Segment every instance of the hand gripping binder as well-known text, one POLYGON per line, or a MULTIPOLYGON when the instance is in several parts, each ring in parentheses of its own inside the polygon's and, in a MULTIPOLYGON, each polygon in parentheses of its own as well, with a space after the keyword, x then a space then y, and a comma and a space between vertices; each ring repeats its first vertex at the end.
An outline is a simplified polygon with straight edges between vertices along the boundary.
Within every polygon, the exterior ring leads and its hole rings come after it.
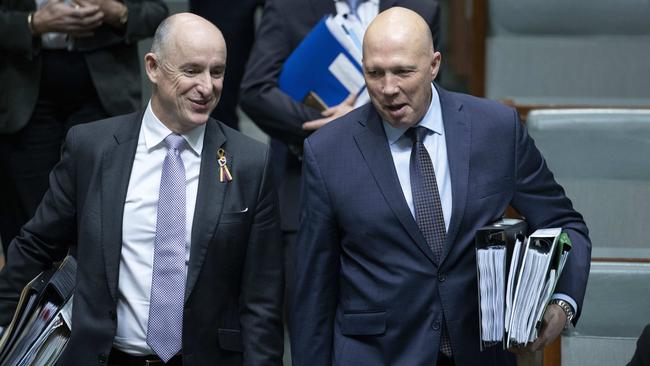
POLYGON ((501 343, 503 348, 522 347, 536 339, 541 328, 545 310, 554 292, 571 248, 571 242, 567 233, 560 228, 552 228, 538 229, 526 239, 527 227, 525 221, 504 219, 477 230, 476 235, 476 252, 479 304, 480 350, 501 343))

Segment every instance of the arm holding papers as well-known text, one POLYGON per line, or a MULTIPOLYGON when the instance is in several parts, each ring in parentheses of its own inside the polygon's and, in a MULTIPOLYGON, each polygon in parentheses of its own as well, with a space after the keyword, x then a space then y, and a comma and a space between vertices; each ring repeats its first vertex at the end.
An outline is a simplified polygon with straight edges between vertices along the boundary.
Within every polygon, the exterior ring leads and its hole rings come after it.
MULTIPOLYGON (((540 228, 556 227, 563 229, 568 235, 572 243, 572 249, 555 289, 554 295, 562 294, 571 298, 576 303, 575 315, 572 321, 574 326, 579 318, 588 278, 591 258, 591 242, 588 236, 588 230, 582 216, 574 210, 570 201, 566 196, 564 190, 555 180, 546 163, 522 124, 518 122, 514 124, 517 140, 514 153, 516 159, 515 182, 516 188, 510 204, 525 217, 531 232, 540 228)), ((557 313, 559 306, 553 305, 548 307, 547 311, 544 317, 546 323, 542 328, 539 335, 540 342, 529 345, 528 351, 545 346, 558 336, 565 324, 566 315, 557 313)))
MULTIPOLYGON (((310 8, 296 3, 294 8, 291 1, 267 1, 255 42, 241 87, 241 105, 244 110, 266 133, 285 142, 302 145, 302 139, 309 134, 301 127, 304 122, 323 117, 319 112, 294 99, 279 88, 278 81, 284 63, 295 48, 303 38, 321 18, 323 14, 313 14, 310 8)), ((331 7, 330 12, 334 12, 334 3, 331 7)))

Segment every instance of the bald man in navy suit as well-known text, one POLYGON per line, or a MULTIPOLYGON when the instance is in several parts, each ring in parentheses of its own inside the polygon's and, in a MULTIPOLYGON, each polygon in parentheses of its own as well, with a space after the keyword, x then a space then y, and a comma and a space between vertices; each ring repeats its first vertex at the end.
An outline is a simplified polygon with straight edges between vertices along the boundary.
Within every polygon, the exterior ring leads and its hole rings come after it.
POLYGON ((447 91, 434 83, 441 61, 441 54, 432 48, 431 35, 426 20, 411 10, 396 7, 379 14, 368 28, 363 43, 363 71, 371 102, 324 126, 304 141, 303 204, 295 256, 295 284, 290 325, 294 366, 357 365, 419 365, 498 366, 515 364, 514 354, 495 347, 480 351, 476 266, 474 238, 477 229, 499 219, 509 204, 525 216, 530 229, 561 227, 567 231, 574 245, 545 316, 539 338, 526 348, 526 352, 540 349, 554 340, 571 319, 575 324, 581 308, 589 271, 591 245, 583 218, 575 211, 518 118, 516 111, 492 101, 447 91))

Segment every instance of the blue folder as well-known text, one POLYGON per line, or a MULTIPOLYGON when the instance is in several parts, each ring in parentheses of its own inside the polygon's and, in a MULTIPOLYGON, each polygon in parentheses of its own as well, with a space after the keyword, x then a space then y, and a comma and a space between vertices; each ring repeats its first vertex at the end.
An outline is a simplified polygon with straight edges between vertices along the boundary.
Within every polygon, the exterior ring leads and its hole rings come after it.
POLYGON ((327 15, 314 27, 286 60, 279 78, 279 88, 296 100, 302 103, 309 92, 314 92, 330 107, 341 103, 350 93, 345 87, 328 69, 335 59, 342 53, 361 73, 362 67, 338 41, 329 30, 326 24, 327 15))

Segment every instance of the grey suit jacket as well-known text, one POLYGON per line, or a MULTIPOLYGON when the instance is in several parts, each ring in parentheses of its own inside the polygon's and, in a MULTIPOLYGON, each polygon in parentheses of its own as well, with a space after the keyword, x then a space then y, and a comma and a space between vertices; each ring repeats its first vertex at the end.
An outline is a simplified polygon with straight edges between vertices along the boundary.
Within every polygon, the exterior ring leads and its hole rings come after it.
MULTIPOLYGON (((118 31, 106 25, 97 29, 94 36, 77 40, 76 46, 83 54, 103 107, 110 116, 133 112, 141 106, 141 91, 140 66, 137 45, 137 41, 153 35, 157 26, 168 15, 168 10, 163 0, 123 0, 129 11, 129 17, 125 31, 118 31)), ((41 74, 41 50, 40 37, 32 37, 26 21, 28 13, 35 10, 35 0, 0 0, 0 34, 5 35, 0 38, 0 114, 0 133, 13 133, 25 126, 30 118, 38 97, 41 74)))
MULTIPOLYGON (((268 162, 268 149, 263 145, 211 119, 205 133, 186 287, 183 332, 183 365, 280 365, 282 354, 282 326, 283 262, 276 198, 268 162), (233 181, 219 182, 217 155, 218 148, 225 149, 233 181)), ((142 112, 77 126, 71 129, 66 140, 61 161, 52 172, 49 189, 35 215, 10 246, 7 264, 0 274, 0 325, 6 325, 16 305, 19 292, 26 282, 53 261, 60 260, 70 248, 78 260, 77 280, 72 317, 74 325, 70 342, 62 358, 62 364, 68 366, 104 363, 112 345, 116 327, 116 309, 124 202, 136 149, 142 112)))

